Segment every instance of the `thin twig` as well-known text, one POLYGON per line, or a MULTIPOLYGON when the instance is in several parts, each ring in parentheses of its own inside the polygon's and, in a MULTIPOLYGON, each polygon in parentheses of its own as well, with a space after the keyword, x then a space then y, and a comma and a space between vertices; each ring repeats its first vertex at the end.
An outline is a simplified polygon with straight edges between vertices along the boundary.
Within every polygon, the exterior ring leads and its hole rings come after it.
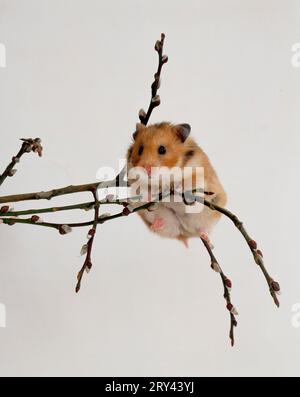
POLYGON ((237 321, 236 320, 235 315, 237 315, 237 312, 231 301, 230 291, 232 284, 231 282, 226 276, 223 272, 221 267, 214 254, 211 249, 210 245, 205 239, 201 238, 202 241, 210 256, 211 262, 211 268, 218 273, 219 273, 221 278, 224 289, 224 298, 226 301, 226 307, 230 313, 230 330, 229 335, 231 342, 231 346, 234 346, 234 329, 237 325, 237 321))
POLYGON ((270 293, 277 307, 279 307, 280 304, 277 296, 280 292, 280 287, 279 283, 272 278, 269 274, 264 264, 262 251, 258 249, 256 241, 250 237, 243 225, 243 223, 239 220, 237 216, 228 210, 200 197, 195 197, 195 199, 200 202, 201 202, 212 210, 218 211, 223 214, 231 220, 242 235, 246 241, 253 255, 254 259, 256 263, 260 268, 266 280, 269 287, 270 293))
POLYGON ((98 222, 99 216, 99 210, 100 206, 99 202, 97 198, 97 189, 94 189, 92 192, 94 199, 94 218, 93 225, 92 229, 89 230, 88 235, 88 243, 82 248, 86 247, 86 255, 84 263, 77 276, 77 282, 75 290, 77 294, 80 290, 82 278, 84 273, 84 271, 88 272, 90 271, 92 267, 91 256, 93 245, 94 240, 97 229, 98 222))
POLYGON ((14 168, 24 154, 33 151, 33 152, 37 152, 40 157, 42 156, 42 151, 43 149, 41 145, 41 141, 39 137, 34 139, 28 138, 30 139, 21 139, 23 142, 21 147, 19 151, 16 156, 12 157, 11 161, 4 171, 0 176, 0 186, 1 186, 7 177, 11 177, 15 174, 17 170, 14 168))
POLYGON ((151 115, 154 108, 160 105, 160 98, 157 94, 161 82, 160 77, 163 65, 168 62, 168 57, 163 54, 163 50, 165 37, 164 33, 161 34, 161 39, 156 42, 155 46, 155 50, 158 54, 158 67, 156 72, 154 76, 154 80, 151 86, 151 98, 149 106, 146 113, 143 108, 139 112, 139 118, 142 124, 147 125, 151 115))

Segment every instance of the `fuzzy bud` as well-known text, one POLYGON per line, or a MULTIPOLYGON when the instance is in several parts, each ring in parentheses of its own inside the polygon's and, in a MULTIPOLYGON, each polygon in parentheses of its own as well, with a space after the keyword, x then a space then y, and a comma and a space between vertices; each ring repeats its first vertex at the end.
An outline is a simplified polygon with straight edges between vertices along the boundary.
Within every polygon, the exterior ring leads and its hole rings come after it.
POLYGON ((212 260, 211 267, 215 272, 220 273, 221 273, 221 269, 218 263, 219 262, 213 261, 212 260))
POLYGON ((155 47, 154 47, 157 52, 159 52, 160 51, 162 47, 161 42, 160 40, 157 40, 155 44, 155 47))
POLYGON ((144 109, 140 109, 139 112, 139 118, 141 122, 145 120, 144 119, 146 118, 146 111, 145 113, 144 109))
POLYGON ((69 226, 65 224, 64 225, 60 225, 59 228, 59 233, 62 235, 68 234, 68 233, 72 232, 72 228, 69 226))
POLYGON ((280 287, 279 283, 273 280, 271 282, 271 286, 275 293, 276 292, 277 294, 280 293, 280 287))
POLYGON ((163 64, 168 62, 168 56, 167 55, 163 55, 162 60, 161 60, 163 64))
POLYGON ((227 307, 227 308, 230 312, 230 313, 234 315, 238 315, 238 313, 235 307, 230 303, 228 303, 226 307, 227 307))
POLYGON ((86 254, 87 252, 88 247, 87 244, 84 244, 81 249, 80 254, 81 256, 82 254, 82 256, 86 254))
POLYGON ((86 265, 85 269, 86 273, 89 273, 92 267, 92 263, 90 261, 86 263, 86 265))
POLYGON ((113 202, 115 200, 115 196, 112 194, 108 194, 106 197, 106 201, 109 202, 113 202))
POLYGON ((8 176, 11 177, 15 175, 17 171, 17 169, 12 169, 12 170, 8 172, 8 176))
POLYGON ((104 222, 104 219, 111 216, 111 214, 109 213, 105 213, 101 215, 100 215, 98 219, 99 219, 99 222, 100 224, 104 222))
POLYGON ((261 250, 257 250, 257 254, 262 258, 263 258, 263 254, 261 250))
POLYGON ((12 159, 13 162, 15 163, 19 163, 20 160, 19 157, 14 156, 12 159))
POLYGON ((256 250, 257 248, 257 244, 255 240, 251 240, 249 241, 249 245, 252 249, 256 250))
POLYGON ((152 99, 151 101, 152 103, 155 107, 160 105, 160 97, 159 95, 155 95, 152 99))

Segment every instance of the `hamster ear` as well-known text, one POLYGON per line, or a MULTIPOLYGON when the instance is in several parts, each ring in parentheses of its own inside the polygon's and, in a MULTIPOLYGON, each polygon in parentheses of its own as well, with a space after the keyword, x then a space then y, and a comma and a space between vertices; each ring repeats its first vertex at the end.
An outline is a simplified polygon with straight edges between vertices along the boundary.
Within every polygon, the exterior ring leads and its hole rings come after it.
POLYGON ((136 130, 133 134, 133 139, 135 140, 137 136, 138 132, 146 128, 146 126, 145 125, 141 123, 137 123, 136 126, 136 130))
POLYGON ((191 126, 189 124, 183 123, 185 124, 180 124, 175 126, 176 132, 178 136, 182 142, 186 142, 185 141, 189 135, 191 130, 191 126))

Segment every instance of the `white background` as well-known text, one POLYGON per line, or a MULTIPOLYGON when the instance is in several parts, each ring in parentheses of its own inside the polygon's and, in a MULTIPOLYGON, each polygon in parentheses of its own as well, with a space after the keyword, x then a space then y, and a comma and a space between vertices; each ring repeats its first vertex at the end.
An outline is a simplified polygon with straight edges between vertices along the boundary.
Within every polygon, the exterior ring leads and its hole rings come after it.
MULTIPOLYGON (((300 329, 292 326, 292 305, 300 301, 299 228, 299 136, 300 70, 291 66, 291 46, 300 40, 300 2, 291 0, 148 1, 44 0, 0 0, 0 40, 7 49, 7 68, 0 68, 0 157, 2 169, 19 148, 19 137, 41 136, 45 149, 43 159, 31 154, 24 157, 18 167, 18 173, 1 187, 1 195, 39 190, 94 181, 98 167, 105 166, 117 167, 119 158, 124 157, 140 108, 148 105, 151 84, 157 60, 153 47, 162 30, 167 34, 165 49, 170 59, 163 72, 161 91, 162 105, 153 113, 152 121, 190 122, 195 138, 211 158, 228 193, 228 207, 238 214, 263 250, 267 267, 282 286, 281 309, 276 309, 269 294, 265 281, 242 238, 227 219, 222 219, 214 233, 215 253, 233 283, 232 298, 240 314, 235 347, 230 347, 228 336, 229 323, 219 276, 209 268, 209 259, 200 241, 193 240, 188 251, 176 241, 164 240, 150 233, 136 215, 107 223, 99 228, 93 255, 94 270, 85 276, 80 294, 74 294, 76 274, 82 263, 79 251, 86 238, 86 230, 78 229, 66 237, 47 229, 23 225, 0 226, 0 302, 5 304, 7 312, 7 328, 0 328, 0 375, 186 376, 223 376, 300 375, 300 329)), ((67 213, 43 218, 61 220, 90 219, 93 213, 67 213)), ((53 200, 53 205, 87 200, 90 196, 84 194, 53 200)), ((44 206, 51 203, 29 203, 15 205, 17 209, 44 206)))

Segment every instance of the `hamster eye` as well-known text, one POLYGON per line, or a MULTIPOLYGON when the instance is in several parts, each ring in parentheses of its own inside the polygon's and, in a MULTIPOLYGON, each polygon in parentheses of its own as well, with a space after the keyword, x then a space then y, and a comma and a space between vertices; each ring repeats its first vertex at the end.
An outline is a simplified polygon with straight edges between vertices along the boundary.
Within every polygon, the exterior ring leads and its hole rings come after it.
POLYGON ((141 155, 142 155, 144 148, 144 147, 145 146, 141 145, 138 150, 138 154, 141 155))
POLYGON ((166 153, 166 149, 164 145, 163 147, 162 145, 158 147, 158 152, 160 155, 164 155, 166 153))

